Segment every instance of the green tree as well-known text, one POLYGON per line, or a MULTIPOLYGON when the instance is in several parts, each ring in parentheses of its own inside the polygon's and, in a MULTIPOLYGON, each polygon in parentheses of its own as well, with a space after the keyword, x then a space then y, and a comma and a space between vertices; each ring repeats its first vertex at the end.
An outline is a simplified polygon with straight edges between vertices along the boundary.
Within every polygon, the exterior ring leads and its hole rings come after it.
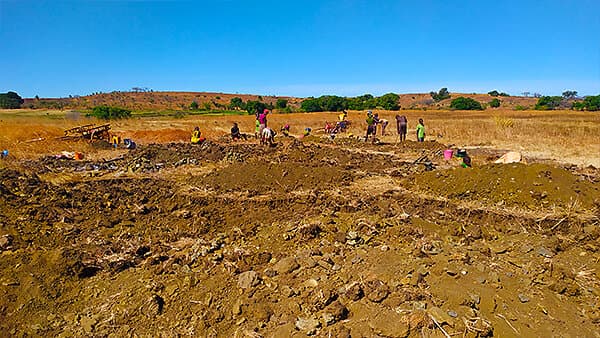
POLYGON ((283 109, 287 107, 288 101, 288 100, 280 98, 276 101, 275 107, 279 109, 283 109))
POLYGON ((264 102, 258 101, 247 101, 246 105, 246 109, 248 113, 248 114, 252 115, 257 113, 261 113, 265 110, 264 109, 268 108, 266 104, 264 102))
POLYGON ((451 109, 462 110, 482 110, 483 108, 480 102, 477 101, 471 98, 459 97, 451 101, 450 107, 451 109))
POLYGON ((378 98, 378 105, 382 107, 387 110, 399 110, 400 107, 398 102, 400 97, 396 94, 392 93, 388 93, 378 98))
POLYGON ((238 97, 235 97, 230 100, 230 106, 229 104, 230 109, 240 109, 244 110, 245 109, 245 105, 242 99, 238 97))
POLYGON ((451 97, 447 88, 441 88, 437 93, 432 91, 433 92, 430 92, 431 97, 433 98, 435 102, 438 102, 451 97))
POLYGON ((16 92, 9 91, 9 92, 1 94, 0 95, 0 108, 9 109, 15 109, 20 108, 24 101, 16 92))
POLYGON ((112 119, 116 119, 127 118, 131 116, 131 111, 129 110, 117 107, 113 107, 104 105, 102 106, 97 106, 93 108, 91 115, 98 118, 107 120, 112 119))
POLYGON ((500 107, 501 101, 497 98, 492 99, 489 103, 490 107, 495 108, 496 108, 500 107))
POLYGON ((319 99, 312 97, 308 97, 310 98, 307 98, 301 102, 301 110, 305 112, 316 112, 323 111, 323 108, 321 107, 319 99))
POLYGON ((500 94, 497 90, 493 90, 493 91, 488 92, 489 95, 495 97, 499 96, 500 94))
POLYGON ((592 111, 596 111, 600 110, 600 95, 596 95, 598 96, 589 96, 584 99, 584 103, 586 107, 587 110, 592 111))
POLYGON ((567 100, 570 99, 574 98, 576 97, 578 93, 577 91, 573 91, 567 90, 562 93, 563 98, 567 100))
POLYGON ((199 106, 197 101, 196 103, 195 99, 190 105, 190 109, 193 110, 198 110, 199 106))
POLYGON ((579 110, 597 111, 600 110, 600 95, 596 95, 598 96, 589 96, 585 97, 583 101, 575 102, 573 102, 572 107, 572 109, 579 110))
POLYGON ((537 110, 550 110, 554 109, 560 105, 563 99, 561 96, 541 96, 535 106, 536 111, 537 110))
POLYGON ((325 95, 327 96, 322 96, 318 98, 322 111, 341 111, 347 108, 347 103, 345 98, 343 97, 331 95, 325 95))

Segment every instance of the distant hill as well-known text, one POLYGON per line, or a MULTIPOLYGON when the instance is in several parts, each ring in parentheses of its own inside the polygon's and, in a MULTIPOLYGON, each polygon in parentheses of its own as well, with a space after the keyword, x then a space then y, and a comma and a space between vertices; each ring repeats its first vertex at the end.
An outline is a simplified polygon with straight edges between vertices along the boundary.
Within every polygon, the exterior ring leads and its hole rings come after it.
MULTIPOLYGON (((117 106, 134 110, 176 110, 189 109, 191 103, 195 101, 201 109, 225 109, 230 103, 232 98, 238 97, 245 102, 255 100, 274 105, 278 99, 285 99, 292 108, 299 108, 303 98, 276 96, 265 96, 250 94, 237 94, 202 92, 111 92, 77 97, 61 98, 42 98, 38 99, 30 98, 25 99, 23 107, 28 108, 88 109, 100 105, 117 106)), ((436 102, 431 98, 430 93, 417 93, 413 94, 400 94, 399 102, 402 109, 448 109, 452 99, 462 96, 472 98, 484 104, 489 103, 494 97, 487 94, 475 94, 451 93, 451 98, 436 102)), ((513 109, 518 106, 533 108, 538 99, 531 97, 509 96, 511 97, 498 97, 501 102, 501 108, 513 109)))

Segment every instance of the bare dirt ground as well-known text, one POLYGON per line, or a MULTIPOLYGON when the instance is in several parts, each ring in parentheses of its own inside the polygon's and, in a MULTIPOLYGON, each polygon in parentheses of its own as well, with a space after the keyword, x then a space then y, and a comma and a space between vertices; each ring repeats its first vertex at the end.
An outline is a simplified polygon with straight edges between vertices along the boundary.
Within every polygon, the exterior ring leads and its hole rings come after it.
MULTIPOLYGON (((261 147, 255 139, 236 143, 218 135, 228 129, 229 116, 210 128, 211 121, 136 121, 117 123, 119 133, 137 136, 140 146, 132 151, 110 149, 85 143, 53 144, 36 152, 35 142, 14 144, 22 155, 0 165, 0 331, 9 336, 137 336, 282 337, 314 335, 321 337, 495 336, 600 337, 600 171, 594 167, 562 163, 546 158, 528 157, 528 164, 492 164, 502 152, 487 146, 471 151, 475 168, 459 169, 457 158, 446 162, 442 156, 447 134, 437 141, 396 143, 393 136, 382 137, 382 144, 367 144, 345 133, 332 141, 318 133, 305 139, 277 138, 277 147, 261 147), (61 160, 49 155, 58 146, 87 151, 84 161, 61 160), (185 130, 198 123, 210 138, 201 146, 188 145, 185 130), (414 160, 425 155, 436 167, 431 171, 414 160)), ((273 116, 274 123, 292 119, 299 131, 307 116, 273 116)), ((54 135, 61 128, 45 126, 47 135, 54 135)), ((239 117, 243 129, 249 130, 251 122, 239 117)))

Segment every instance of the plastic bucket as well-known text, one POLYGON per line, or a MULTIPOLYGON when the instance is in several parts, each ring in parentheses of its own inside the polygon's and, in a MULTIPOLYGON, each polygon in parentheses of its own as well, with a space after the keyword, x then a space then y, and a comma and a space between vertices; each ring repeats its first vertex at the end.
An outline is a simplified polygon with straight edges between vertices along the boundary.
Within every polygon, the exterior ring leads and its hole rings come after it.
POLYGON ((449 160, 451 159, 453 154, 453 150, 451 149, 446 149, 448 150, 444 150, 443 155, 444 153, 444 158, 445 160, 449 160))

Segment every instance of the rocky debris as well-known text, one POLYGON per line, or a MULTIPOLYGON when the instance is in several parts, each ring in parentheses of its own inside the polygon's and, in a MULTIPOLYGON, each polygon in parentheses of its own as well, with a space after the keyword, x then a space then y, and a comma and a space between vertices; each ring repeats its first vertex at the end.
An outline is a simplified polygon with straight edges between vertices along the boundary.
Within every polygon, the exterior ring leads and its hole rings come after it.
POLYGON ((438 307, 433 306, 426 310, 427 312, 435 322, 440 325, 447 324, 452 324, 453 320, 451 316, 447 313, 438 307))
POLYGON ((277 262, 273 267, 274 270, 279 274, 284 274, 289 273, 299 268, 300 266, 297 262, 295 257, 285 257, 277 262))
POLYGON ((356 231, 349 231, 346 236, 346 243, 353 246, 356 245, 361 244, 365 241, 358 235, 360 234, 356 231))
POLYGON ((321 323, 316 319, 310 317, 306 318, 298 317, 295 322, 295 327, 303 333, 307 335, 311 335, 315 334, 317 330, 321 325, 321 323))
POLYGON ((325 308, 322 313, 322 317, 325 325, 331 325, 341 320, 345 319, 348 315, 349 311, 342 303, 338 301, 334 301, 325 308))
POLYGON ((353 301, 357 301, 363 297, 364 293, 360 283, 356 282, 353 282, 348 285, 345 286, 339 290, 342 295, 347 299, 353 301))
POLYGON ((378 303, 384 300, 389 294, 389 288, 386 283, 380 280, 373 280, 365 282, 365 288, 367 297, 370 301, 378 303))
POLYGON ((151 318, 161 314, 163 311, 165 303, 164 299, 160 296, 156 294, 153 294, 148 300, 144 306, 142 310, 146 316, 151 318))
POLYGON ((9 235, 11 234, 7 234, 0 237, 0 251, 8 250, 12 249, 13 236, 9 235))
POLYGON ((238 280, 238 286, 242 289, 249 289, 256 286, 260 283, 260 278, 257 272, 250 270, 252 271, 247 271, 240 274, 239 273, 238 280))
POLYGON ((519 292, 518 297, 521 303, 525 303, 529 302, 530 298, 525 295, 520 293, 519 292))
POLYGON ((541 256, 548 258, 552 258, 554 255, 550 250, 544 247, 540 247, 537 249, 537 253, 541 256))

